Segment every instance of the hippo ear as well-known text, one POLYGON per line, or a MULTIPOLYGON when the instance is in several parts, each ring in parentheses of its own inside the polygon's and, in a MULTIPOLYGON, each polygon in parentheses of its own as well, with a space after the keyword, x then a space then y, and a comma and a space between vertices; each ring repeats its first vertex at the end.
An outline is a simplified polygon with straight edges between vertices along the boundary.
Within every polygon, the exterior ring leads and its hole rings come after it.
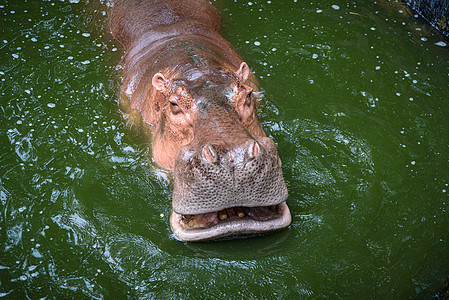
POLYGON ((152 84, 155 89, 162 93, 164 93, 167 91, 169 82, 161 73, 157 73, 153 76, 152 80, 152 84))
POLYGON ((242 83, 246 82, 246 81, 248 78, 250 73, 250 69, 246 62, 242 62, 240 65, 240 66, 239 70, 237 70, 236 74, 239 78, 242 83))

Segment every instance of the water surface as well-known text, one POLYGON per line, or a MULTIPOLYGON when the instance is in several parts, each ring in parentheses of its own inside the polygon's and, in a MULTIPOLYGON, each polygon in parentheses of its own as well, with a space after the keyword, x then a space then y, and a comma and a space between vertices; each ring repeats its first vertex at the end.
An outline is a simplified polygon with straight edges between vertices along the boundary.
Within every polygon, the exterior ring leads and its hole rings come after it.
POLYGON ((123 51, 108 33, 107 24, 108 5, 104 3, 85 4, 81 1, 17 1, 0 2, 0 128, 0 298, 189 298, 201 296, 205 298, 429 298, 442 288, 449 275, 449 136, 449 53, 444 40, 399 2, 385 1, 228 1, 218 2, 224 21, 223 34, 241 53, 261 81, 264 97, 259 116, 267 133, 278 145, 289 190, 288 202, 294 220, 288 229, 263 237, 214 243, 184 243, 176 240, 169 229, 171 174, 157 167, 151 158, 151 143, 142 127, 128 125, 117 104, 120 70, 116 68, 123 51))

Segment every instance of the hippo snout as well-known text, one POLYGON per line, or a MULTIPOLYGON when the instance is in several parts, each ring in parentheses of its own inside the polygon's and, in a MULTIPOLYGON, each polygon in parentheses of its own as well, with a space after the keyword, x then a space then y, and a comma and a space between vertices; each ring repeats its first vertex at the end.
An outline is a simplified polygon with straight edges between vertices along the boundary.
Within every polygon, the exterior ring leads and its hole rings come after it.
POLYGON ((251 138, 239 143, 231 144, 220 141, 212 141, 187 145, 179 150, 175 162, 175 173, 173 199, 172 205, 175 212, 182 215, 191 215, 208 213, 234 207, 249 207, 270 206, 279 204, 286 200, 288 193, 282 174, 281 164, 275 144, 270 138, 261 137, 256 140, 251 138))
MULTIPOLYGON (((242 147, 238 147, 234 149, 228 153, 229 157, 229 162, 235 164, 244 163, 244 164, 255 158, 260 152, 260 147, 258 143, 253 139, 249 139, 242 147)), ((218 144, 208 143, 202 148, 202 157, 206 162, 216 164, 220 163, 219 154, 220 148, 224 148, 218 144)))

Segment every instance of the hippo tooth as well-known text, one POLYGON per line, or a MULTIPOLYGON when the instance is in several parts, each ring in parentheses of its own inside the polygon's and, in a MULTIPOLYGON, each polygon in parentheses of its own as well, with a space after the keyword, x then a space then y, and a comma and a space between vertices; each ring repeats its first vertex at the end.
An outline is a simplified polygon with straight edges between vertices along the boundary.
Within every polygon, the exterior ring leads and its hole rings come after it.
POLYGON ((235 207, 234 210, 236 214, 239 218, 241 218, 245 217, 245 213, 244 212, 241 208, 237 207, 235 207))
POLYGON ((182 217, 181 217, 183 221, 187 223, 191 221, 193 218, 193 216, 191 215, 182 215, 182 217))
POLYGON ((224 220, 228 218, 227 212, 225 208, 224 210, 222 210, 218 212, 218 216, 220 220, 224 220))

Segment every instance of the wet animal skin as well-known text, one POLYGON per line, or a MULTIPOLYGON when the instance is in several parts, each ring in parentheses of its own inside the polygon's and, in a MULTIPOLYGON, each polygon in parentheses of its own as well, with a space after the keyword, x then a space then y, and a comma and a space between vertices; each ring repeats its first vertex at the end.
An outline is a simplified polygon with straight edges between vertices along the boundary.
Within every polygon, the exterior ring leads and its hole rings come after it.
POLYGON ((259 234, 283 228, 290 224, 291 218, 288 207, 285 203, 288 193, 282 174, 281 163, 275 143, 266 136, 257 119, 256 106, 257 82, 250 69, 233 48, 219 33, 221 27, 219 14, 211 4, 202 0, 182 0, 174 1, 136 0, 136 1, 115 1, 111 21, 111 32, 125 48, 125 54, 121 62, 123 73, 122 97, 126 99, 131 110, 139 111, 144 121, 152 126, 153 136, 153 156, 158 165, 174 171, 173 212, 170 219, 171 229, 179 239, 187 241, 200 241, 239 235, 259 234))

